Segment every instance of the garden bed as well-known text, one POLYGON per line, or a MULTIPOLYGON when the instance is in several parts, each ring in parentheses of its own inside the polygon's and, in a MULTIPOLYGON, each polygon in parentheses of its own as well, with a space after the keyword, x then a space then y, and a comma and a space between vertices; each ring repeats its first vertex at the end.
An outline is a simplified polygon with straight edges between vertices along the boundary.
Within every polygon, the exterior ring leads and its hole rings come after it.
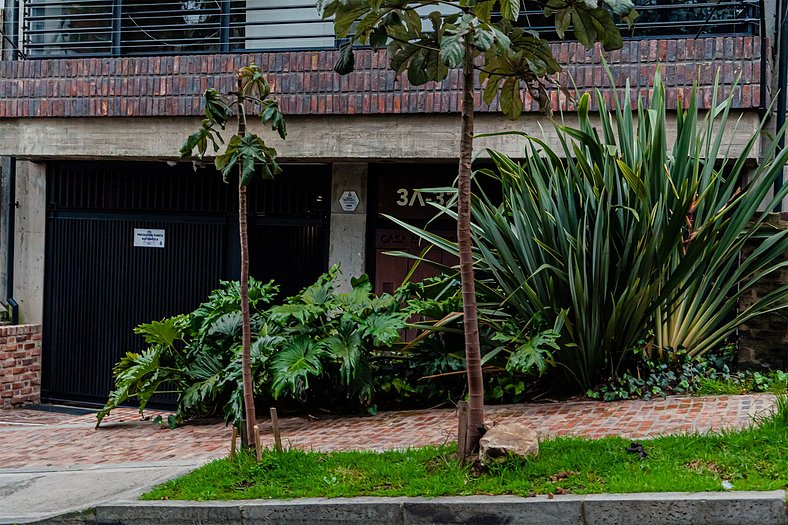
POLYGON ((258 464, 251 455, 241 454, 232 462, 227 459, 217 460, 185 476, 161 485, 142 497, 149 500, 170 499, 195 500, 281 499, 309 497, 502 495, 573 494, 741 490, 758 491, 788 489, 788 410, 784 405, 776 415, 749 429, 702 435, 667 436, 641 442, 647 457, 627 452, 630 441, 619 438, 589 439, 561 437, 543 441, 538 459, 528 460, 513 459, 485 468, 457 465, 454 445, 387 452, 309 452, 298 450, 266 451, 258 464))

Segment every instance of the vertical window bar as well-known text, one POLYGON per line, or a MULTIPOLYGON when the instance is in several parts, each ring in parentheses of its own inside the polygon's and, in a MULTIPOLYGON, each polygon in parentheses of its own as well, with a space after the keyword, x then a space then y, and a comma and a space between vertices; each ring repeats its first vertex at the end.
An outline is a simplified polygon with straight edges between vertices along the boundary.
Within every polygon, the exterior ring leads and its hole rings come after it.
POLYGON ((121 56, 121 48, 122 6, 122 0, 113 0, 112 15, 111 52, 113 56, 121 56))
POLYGON ((220 53, 228 53, 230 50, 230 26, 231 0, 221 0, 220 29, 220 53))

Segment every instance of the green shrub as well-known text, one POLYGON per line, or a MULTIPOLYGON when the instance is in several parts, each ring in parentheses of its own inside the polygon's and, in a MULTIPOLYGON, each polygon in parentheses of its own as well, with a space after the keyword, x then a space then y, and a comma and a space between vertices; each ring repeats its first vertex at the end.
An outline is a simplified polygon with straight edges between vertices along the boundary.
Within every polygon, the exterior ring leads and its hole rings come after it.
MULTIPOLYGON (((369 359, 374 349, 390 347, 399 337, 400 330, 404 329, 406 313, 400 312, 398 303, 389 295, 375 296, 366 275, 353 280, 350 293, 337 293, 334 288, 339 267, 334 267, 315 282, 280 305, 269 307, 279 289, 273 282, 264 284, 250 278, 250 303, 253 337, 251 352, 255 395, 262 401, 283 398, 304 400, 310 389, 310 381, 322 380, 328 388, 311 394, 335 396, 339 393, 364 405, 369 405, 374 390, 369 359)), ((226 421, 238 425, 242 417, 241 350, 241 321, 238 282, 223 282, 222 287, 211 294, 209 300, 190 314, 141 325, 135 331, 145 337, 148 348, 140 353, 128 353, 114 368, 116 387, 110 394, 107 404, 97 415, 98 423, 114 408, 135 399, 142 413, 152 395, 166 387, 166 391, 178 393, 178 405, 174 423, 193 417, 216 414, 221 409, 226 421)))
MULTIPOLYGON (((282 402, 368 409, 374 413, 376 392, 386 406, 425 405, 462 399, 466 388, 459 280, 451 274, 404 285, 393 295, 376 296, 366 275, 351 281, 351 291, 342 294, 335 291, 339 267, 334 267, 313 284, 278 305, 271 306, 279 290, 277 285, 250 280, 250 305, 253 337, 251 350, 254 393, 259 403, 282 402), (407 328, 416 337, 401 339, 407 328)), ((177 411, 169 423, 173 425, 190 418, 223 414, 226 421, 238 425, 242 417, 241 352, 241 320, 238 282, 223 282, 195 312, 141 325, 134 331, 143 336, 148 347, 142 353, 129 353, 114 367, 115 386, 105 407, 98 414, 98 424, 113 408, 136 400, 142 413, 153 394, 164 391, 178 394, 177 411)), ((485 367, 493 372, 488 378, 488 398, 499 401, 522 401, 529 381, 543 372, 551 361, 558 331, 539 320, 518 328, 504 311, 484 310, 481 323, 485 367)))
MULTIPOLYGON (((719 101, 715 85, 710 110, 702 117, 694 91, 685 108, 676 111, 676 141, 668 145, 665 90, 658 72, 648 106, 639 100, 636 111, 631 110, 629 87, 610 112, 602 95, 597 91, 599 111, 593 119, 589 111, 590 95, 584 94, 578 102, 578 127, 555 123, 560 146, 556 151, 539 138, 527 136, 526 160, 521 163, 489 150, 495 168, 476 171, 476 179, 490 178, 501 188, 502 200, 490 198, 479 185, 472 203, 475 265, 481 280, 491 279, 502 293, 499 302, 514 311, 517 326, 543 314, 550 324, 562 325, 561 348, 553 356, 584 389, 593 387, 601 376, 617 374, 639 339, 655 333, 649 352, 657 359, 667 360, 674 351, 698 356, 725 343, 743 321, 788 306, 788 284, 779 287, 748 307, 737 311, 739 297, 786 265, 781 256, 788 250, 788 231, 769 230, 766 213, 788 193, 787 185, 769 202, 766 197, 788 158, 788 148, 776 153, 776 141, 765 147, 764 158, 745 181, 747 157, 761 138, 762 123, 733 159, 722 135, 733 126, 729 119, 733 94, 719 101), (751 254, 743 255, 741 249, 749 242, 755 246, 751 254)), ((457 244, 393 219, 438 247, 457 254, 457 244)), ((446 205, 440 212, 456 218, 456 212, 446 205)))

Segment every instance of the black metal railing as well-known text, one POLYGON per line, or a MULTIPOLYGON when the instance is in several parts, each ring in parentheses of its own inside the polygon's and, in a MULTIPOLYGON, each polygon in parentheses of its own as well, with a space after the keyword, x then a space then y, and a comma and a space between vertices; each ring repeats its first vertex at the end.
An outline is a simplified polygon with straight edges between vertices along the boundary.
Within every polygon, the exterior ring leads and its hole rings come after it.
MULTIPOLYGON (((267 50, 332 48, 336 45, 331 22, 321 21, 313 0, 193 0, 171 1, 141 0, 24 0, 20 2, 22 13, 22 46, 28 57, 79 56, 123 56, 212 53, 267 50)), ((762 15, 758 0, 730 1, 707 1, 639 0, 638 5, 639 17, 634 29, 621 28, 628 38, 689 37, 759 34, 762 15)), ((546 17, 540 8, 523 10, 518 22, 552 39, 557 39, 551 19, 546 17)))

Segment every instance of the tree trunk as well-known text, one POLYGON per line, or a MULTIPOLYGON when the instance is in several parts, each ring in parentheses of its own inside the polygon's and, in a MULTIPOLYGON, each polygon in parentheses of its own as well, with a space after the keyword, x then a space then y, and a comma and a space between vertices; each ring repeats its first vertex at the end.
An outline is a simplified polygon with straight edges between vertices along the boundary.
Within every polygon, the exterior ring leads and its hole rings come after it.
POLYGON ((469 398, 469 408, 465 458, 476 450, 484 428, 484 389, 482 372, 472 252, 472 244, 470 231, 471 169, 473 145, 474 97, 474 60, 473 49, 467 36, 463 70, 463 86, 462 119, 458 181, 458 213, 457 230, 463 303, 466 364, 469 398))
MULTIPOLYGON (((243 182, 242 166, 239 162, 239 225, 241 256, 240 293, 242 319, 242 372, 243 392, 246 426, 246 444, 251 448, 255 446, 254 439, 254 428, 256 421, 251 363, 251 332, 248 288, 249 274, 249 264, 247 218, 247 189, 243 182)), ((238 133, 242 138, 245 134, 246 129, 242 107, 243 102, 242 91, 242 80, 238 78, 238 133)))

